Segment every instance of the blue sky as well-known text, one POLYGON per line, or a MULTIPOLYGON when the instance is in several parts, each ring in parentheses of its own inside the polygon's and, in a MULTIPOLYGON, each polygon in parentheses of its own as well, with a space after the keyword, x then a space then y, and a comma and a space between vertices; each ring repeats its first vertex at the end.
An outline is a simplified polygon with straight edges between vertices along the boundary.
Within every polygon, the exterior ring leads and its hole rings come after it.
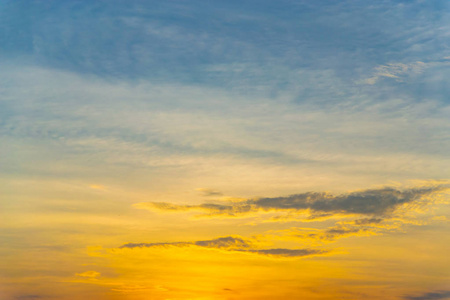
POLYGON ((156 80, 189 82, 231 88, 235 85, 243 85, 247 88, 267 85, 276 92, 284 88, 293 72, 312 70, 331 71, 347 85, 371 72, 373 68, 390 63, 441 62, 448 53, 448 1, 378 1, 369 5, 364 1, 200 1, 107 1, 90 2, 82 1, 3 1, 2 42, 2 53, 13 57, 23 55, 38 64, 72 71, 126 79, 152 78, 156 80))
POLYGON ((329 173, 366 173, 381 182, 381 173, 385 173, 386 180, 445 178, 442 161, 448 161, 448 122, 449 10, 447 1, 379 1, 369 4, 364 1, 190 1, 96 1, 2 1, 0 34, 2 62, 2 134, 11 141, 2 147, 21 147, 28 142, 41 150, 21 155, 9 150, 3 164, 19 173, 30 174, 31 162, 46 164, 59 156, 61 164, 93 160, 111 167, 135 166, 152 157, 189 160, 194 166, 201 157, 231 159, 235 165, 246 160, 274 167, 304 168, 315 174, 329 173), (384 162, 384 168, 371 162, 374 158, 384 162))
POLYGON ((272 167, 282 166, 308 170, 318 176, 324 172, 349 174, 355 172, 377 177, 376 181, 425 178, 438 179, 446 178, 440 164, 448 159, 448 67, 450 63, 448 44, 449 14, 447 1, 379 1, 369 5, 364 1, 243 1, 216 1, 212 2, 158 1, 3 1, 1 31, 3 65, 2 72, 2 133, 11 141, 2 147, 20 147, 27 143, 41 149, 20 155, 8 150, 3 164, 19 173, 31 174, 31 162, 45 166, 57 156, 63 165, 76 161, 91 165, 90 159, 114 168, 122 168, 124 164, 141 170, 147 158, 167 156, 173 161, 183 158, 195 165, 203 157, 232 159, 232 165, 246 160, 272 167), (371 163, 374 157, 385 164, 371 163))

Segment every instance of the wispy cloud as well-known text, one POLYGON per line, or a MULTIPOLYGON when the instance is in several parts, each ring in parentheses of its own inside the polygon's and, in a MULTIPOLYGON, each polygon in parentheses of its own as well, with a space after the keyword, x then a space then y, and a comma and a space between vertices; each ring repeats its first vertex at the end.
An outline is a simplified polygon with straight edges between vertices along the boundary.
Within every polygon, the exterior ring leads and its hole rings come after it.
MULTIPOLYGON (((132 175, 149 176, 148 169, 167 169, 153 177, 153 181, 171 180, 181 169, 189 175, 181 178, 194 181, 188 188, 207 187, 230 192, 229 186, 237 186, 244 183, 258 186, 254 193, 265 195, 268 191, 261 191, 260 181, 270 191, 274 191, 275 186, 288 185, 302 190, 324 188, 335 191, 343 191, 385 182, 387 173, 390 180, 402 181, 406 178, 446 178, 447 155, 447 123, 449 110, 438 102, 428 101, 414 102, 404 98, 392 100, 392 95, 377 104, 366 95, 356 95, 333 107, 292 103, 295 93, 282 97, 269 98, 239 94, 229 90, 195 86, 158 84, 148 82, 112 84, 98 79, 89 80, 76 74, 33 67, 9 67, 1 69, 0 77, 3 99, 0 110, 2 145, 2 172, 20 165, 22 173, 40 172, 44 173, 59 172, 68 176, 92 169, 79 177, 86 179, 94 173, 104 171, 110 178, 119 173, 111 168, 127 168, 132 175), (245 177, 238 179, 232 175, 237 172, 245 177), (59 155, 65 158, 55 163, 54 158, 59 155), (200 170, 208 180, 199 177, 200 170), (166 173, 168 167, 173 173, 166 173)), ((315 83, 302 80, 310 75, 302 71, 301 89, 315 83)), ((335 82, 336 74, 329 74, 325 81, 335 82)), ((286 192, 279 188, 279 195, 286 192)))
MULTIPOLYGON (((388 2, 382 2, 369 6, 362 2, 337 2, 327 1, 317 4, 294 1, 271 2, 262 0, 257 7, 246 2, 241 5, 225 2, 207 6, 201 1, 172 1, 155 6, 146 2, 125 3, 116 0, 103 3, 89 3, 55 2, 48 5, 47 9, 42 10, 37 2, 11 1, 0 10, 0 31, 4 33, 0 38, 0 52, 13 56, 26 54, 43 65, 83 73, 92 73, 100 76, 133 79, 147 78, 221 85, 227 84, 233 88, 244 87, 256 90, 268 87, 272 90, 279 91, 299 84, 292 80, 300 69, 339 72, 344 81, 363 66, 384 66, 405 56, 405 60, 419 56, 436 56, 445 51, 447 22, 447 13, 444 8, 438 12, 434 5, 421 2, 398 5, 388 2), (20 28, 21 35, 14 34, 20 28), (313 32, 303 28, 314 28, 313 32)), ((338 89, 328 92, 317 85, 309 85, 299 93, 299 98, 319 98, 318 94, 335 97, 338 89)), ((328 82, 323 82, 327 88, 335 87, 328 82)), ((318 83, 320 75, 310 81, 318 83)), ((380 74, 393 74, 381 71, 380 74)))
POLYGON ((420 73, 426 67, 426 63, 420 62, 416 62, 407 64, 403 63, 390 63, 386 65, 376 66, 373 76, 365 80, 365 83, 370 84, 374 84, 382 78, 392 78, 398 81, 403 81, 403 77, 407 75, 420 73))

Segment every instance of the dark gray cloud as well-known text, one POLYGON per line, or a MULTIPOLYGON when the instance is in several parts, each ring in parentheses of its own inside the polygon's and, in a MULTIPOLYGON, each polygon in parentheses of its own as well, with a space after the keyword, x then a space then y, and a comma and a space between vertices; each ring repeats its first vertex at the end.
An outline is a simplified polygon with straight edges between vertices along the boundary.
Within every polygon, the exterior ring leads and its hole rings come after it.
POLYGON ((128 243, 121 246, 118 248, 127 248, 131 249, 138 248, 167 247, 178 247, 195 246, 209 248, 219 249, 228 251, 245 252, 274 257, 300 257, 324 254, 330 252, 325 250, 311 249, 287 249, 283 248, 267 249, 254 249, 251 240, 238 237, 226 236, 228 237, 220 237, 215 239, 198 241, 188 242, 157 243, 128 243))
POLYGON ((367 225, 378 224, 382 222, 384 220, 381 218, 365 218, 361 219, 358 219, 354 221, 354 224, 357 225, 367 225))
POLYGON ((183 242, 161 243, 128 243, 121 246, 118 248, 126 248, 163 247, 173 246, 180 247, 193 245, 201 247, 223 249, 238 249, 249 248, 251 245, 251 241, 238 237, 226 236, 228 237, 220 237, 215 239, 198 241, 190 242, 183 242))
MULTIPOLYGON (((433 186, 400 190, 388 187, 379 189, 371 189, 335 196, 325 193, 312 192, 281 197, 253 199, 238 203, 222 204, 206 203, 198 205, 178 205, 161 202, 150 202, 145 204, 151 207, 162 210, 180 211, 193 210, 202 210, 211 215, 237 215, 255 211, 266 211, 277 210, 275 211, 310 210, 314 215, 326 213, 357 214, 379 216, 386 215, 392 212, 401 205, 416 202, 429 196, 446 188, 446 186, 433 186)), ((370 218, 358 221, 361 222, 372 223, 381 222, 381 218, 370 218)))
POLYGON ((256 206, 266 210, 275 209, 294 209, 298 210, 309 209, 318 212, 351 213, 381 215, 392 211, 400 205, 413 202, 420 199, 424 196, 429 195, 440 189, 435 187, 427 187, 425 188, 419 188, 404 190, 403 191, 392 188, 373 189, 336 196, 329 195, 324 193, 309 193, 293 195, 287 197, 265 198, 252 201, 256 206))
POLYGON ((404 299, 409 300, 426 300, 445 299, 450 299, 450 290, 437 290, 439 291, 430 292, 417 296, 405 296, 404 299))
POLYGON ((310 239, 319 240, 324 242, 328 242, 347 237, 380 235, 401 230, 406 221, 405 221, 400 218, 390 218, 390 216, 385 216, 385 218, 363 218, 352 220, 345 219, 344 221, 336 222, 334 226, 323 229, 303 228, 292 228, 288 231, 291 236, 302 239, 310 239))
POLYGON ((362 229, 354 228, 338 227, 334 227, 336 228, 331 228, 325 231, 325 235, 327 239, 333 239, 339 236, 353 234, 357 233, 364 230, 362 229))
POLYGON ((364 227, 362 228, 358 226, 357 227, 353 226, 345 225, 347 226, 340 225, 335 226, 322 231, 304 232, 299 229, 298 233, 294 233, 293 236, 303 239, 311 239, 327 241, 332 241, 341 238, 351 236, 360 235, 364 235, 377 232, 376 229, 364 227))
POLYGON ((180 247, 192 245, 192 243, 184 242, 174 242, 172 243, 128 243, 121 246, 118 248, 131 248, 129 249, 136 248, 142 248, 161 247, 166 247, 175 246, 180 247))
POLYGON ((205 197, 218 196, 223 196, 223 193, 220 191, 211 189, 199 188, 201 189, 197 189, 197 190, 201 195, 205 197))
POLYGON ((251 246, 251 242, 247 240, 240 238, 228 236, 229 237, 223 237, 211 240, 198 241, 194 242, 195 245, 203 247, 214 248, 247 248, 251 246))
POLYGON ((252 250, 254 249, 242 250, 245 252, 255 253, 265 255, 279 257, 297 257, 308 256, 327 253, 328 251, 313 249, 291 249, 277 248, 275 249, 268 249, 252 250))

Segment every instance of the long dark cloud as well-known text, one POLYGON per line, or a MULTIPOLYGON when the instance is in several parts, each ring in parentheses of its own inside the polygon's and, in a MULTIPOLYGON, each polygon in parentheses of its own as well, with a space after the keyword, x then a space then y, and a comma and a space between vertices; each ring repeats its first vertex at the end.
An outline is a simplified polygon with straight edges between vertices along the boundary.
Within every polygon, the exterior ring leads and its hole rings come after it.
POLYGON ((41 299, 45 297, 38 295, 34 295, 34 294, 32 295, 23 295, 15 297, 15 299, 21 300, 30 299, 41 299))
POLYGON ((430 292, 417 296, 408 296, 404 297, 404 299, 409 300, 429 300, 446 299, 450 299, 450 290, 437 290, 439 291, 430 292))
POLYGON ((244 251, 247 252, 254 253, 271 256, 286 257, 299 257, 312 255, 323 254, 329 252, 327 251, 320 250, 314 249, 291 249, 277 248, 275 249, 266 249, 254 250, 250 249, 244 251))
POLYGON ((255 249, 251 240, 238 237, 226 236, 228 237, 221 237, 214 239, 189 242, 156 243, 128 243, 121 246, 118 248, 126 248, 130 249, 139 248, 168 247, 179 247, 196 246, 206 248, 211 248, 229 251, 243 252, 275 257, 301 257, 324 254, 330 252, 326 250, 312 249, 287 249, 283 248, 267 249, 255 249))
POLYGON ((432 186, 400 190, 388 187, 379 189, 370 189, 336 196, 325 193, 311 192, 283 197, 279 197, 252 199, 237 203, 227 203, 223 204, 207 203, 196 205, 179 205, 162 202, 153 202, 141 203, 138 207, 152 208, 169 211, 176 211, 199 210, 205 211, 211 215, 228 215, 232 216, 259 211, 296 211, 309 210, 314 214, 331 213, 352 214, 356 214, 378 216, 386 215, 392 212, 401 205, 414 203, 446 188, 446 186, 432 186))
POLYGON ((162 247, 175 246, 180 247, 193 245, 203 247, 209 248, 226 249, 238 249, 247 248, 251 247, 251 241, 238 237, 227 236, 209 240, 205 240, 190 242, 183 242, 161 243, 128 243, 121 246, 118 248, 127 248, 162 247))

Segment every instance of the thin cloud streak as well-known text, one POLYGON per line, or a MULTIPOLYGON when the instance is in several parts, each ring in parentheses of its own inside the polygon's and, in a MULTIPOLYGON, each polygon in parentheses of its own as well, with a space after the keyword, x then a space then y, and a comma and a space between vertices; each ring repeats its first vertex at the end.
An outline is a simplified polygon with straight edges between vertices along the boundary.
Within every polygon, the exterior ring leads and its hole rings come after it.
POLYGON ((34 299, 41 299, 46 298, 40 295, 22 295, 20 296, 15 297, 15 299, 19 300, 34 299))
POLYGON ((327 251, 311 249, 294 249, 274 248, 276 249, 272 249, 250 250, 252 249, 246 250, 237 250, 252 253, 277 257, 299 257, 315 255, 324 254, 329 252, 327 251))
POLYGON ((196 246, 206 248, 221 249, 219 250, 251 253, 274 257, 302 257, 330 253, 326 250, 314 249, 288 249, 284 248, 264 249, 253 249, 254 246, 251 240, 244 239, 239 237, 228 236, 209 240, 196 241, 190 242, 155 243, 128 243, 119 247, 119 249, 129 248, 127 249, 146 248, 161 247, 165 248, 170 247, 179 247, 196 246))
POLYGON ((222 237, 210 240, 197 241, 193 242, 183 242, 161 243, 128 243, 121 246, 118 248, 139 248, 164 247, 173 246, 180 247, 193 245, 202 247, 211 248, 224 249, 247 248, 251 246, 251 242, 245 239, 238 237, 227 236, 229 237, 222 237))

